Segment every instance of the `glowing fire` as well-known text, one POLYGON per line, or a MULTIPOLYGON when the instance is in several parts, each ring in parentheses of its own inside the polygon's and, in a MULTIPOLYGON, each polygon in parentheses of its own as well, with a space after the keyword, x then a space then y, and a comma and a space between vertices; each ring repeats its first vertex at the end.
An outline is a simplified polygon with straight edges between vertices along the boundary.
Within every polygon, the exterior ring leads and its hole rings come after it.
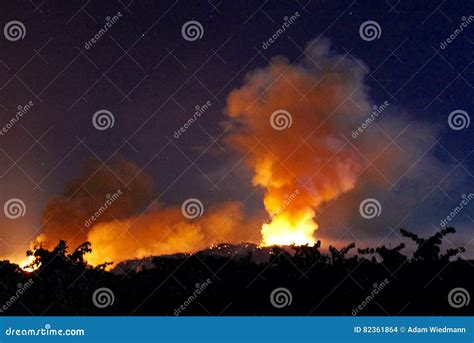
MULTIPOLYGON (((316 244, 315 233, 318 228, 315 218, 322 206, 354 188, 365 164, 358 151, 343 138, 354 129, 354 125, 365 120, 372 107, 368 100, 365 87, 360 87, 367 73, 360 63, 332 53, 328 41, 319 38, 317 43, 312 41, 305 54, 309 59, 293 64, 281 57, 274 59, 268 66, 249 73, 241 87, 233 90, 227 98, 225 144, 240 154, 242 162, 253 173, 252 185, 261 189, 264 195, 264 207, 271 219, 261 226, 261 246, 316 244)), ((64 192, 49 200, 43 215, 43 237, 36 242, 51 250, 60 239, 65 240, 71 249, 88 240, 92 245, 92 253, 84 256, 88 263, 95 265, 110 261, 117 263, 129 259, 157 255, 198 251, 222 242, 233 243, 259 239, 253 230, 260 225, 260 212, 258 218, 247 215, 244 204, 232 201, 206 207, 203 215, 191 220, 185 216, 181 205, 169 206, 156 203, 153 178, 132 162, 120 158, 113 161, 113 168, 104 168, 95 162, 86 165, 83 174, 66 185, 64 192), (133 181, 133 186, 109 207, 106 196, 123 187, 123 180, 133 181), (76 186, 87 183, 87 190, 76 186), (97 219, 91 224, 92 215, 97 219), (101 213, 100 218, 94 213, 101 213)), ((27 267, 33 260, 33 256, 19 263, 25 271, 31 271, 36 267, 27 267)))
POLYGON ((370 108, 365 91, 360 85, 364 79, 365 71, 355 62, 342 56, 336 57, 331 53, 329 41, 310 42, 305 54, 309 59, 293 66, 285 58, 275 58, 269 66, 248 74, 244 84, 230 93, 227 99, 226 112, 232 127, 226 139, 229 145, 244 156, 244 162, 253 173, 252 184, 264 190, 264 207, 272 218, 270 222, 262 225, 262 245, 315 244, 314 234, 319 226, 314 222, 315 212, 324 204, 353 189, 364 164, 359 155, 342 137, 351 126, 350 122, 364 117, 364 113, 370 108), (348 98, 357 100, 357 104, 347 102, 348 98), (314 69, 314 60, 319 67, 314 69))
POLYGON ((33 256, 29 256, 25 259, 21 260, 18 264, 23 270, 27 272, 32 272, 34 271, 39 267, 31 264, 35 261, 35 257, 33 256))
POLYGON ((266 246, 275 245, 288 245, 292 244, 301 245, 307 244, 312 245, 316 242, 313 236, 314 231, 318 228, 317 224, 313 221, 311 213, 309 213, 301 218, 291 218, 288 213, 282 213, 274 218, 270 224, 263 224, 261 232, 263 237, 262 245, 266 246))

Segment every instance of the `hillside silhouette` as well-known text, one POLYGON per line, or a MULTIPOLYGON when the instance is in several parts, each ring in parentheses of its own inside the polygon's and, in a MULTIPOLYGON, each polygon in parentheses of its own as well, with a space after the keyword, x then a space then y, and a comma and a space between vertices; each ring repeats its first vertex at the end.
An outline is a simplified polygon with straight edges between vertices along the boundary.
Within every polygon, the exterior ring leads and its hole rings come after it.
POLYGON ((462 259, 463 247, 448 249, 442 254, 441 247, 444 236, 455 233, 455 228, 446 228, 427 238, 423 238, 401 228, 402 236, 413 241, 417 246, 412 256, 403 255, 404 242, 394 247, 382 246, 357 250, 354 243, 340 249, 331 246, 328 252, 322 252, 320 240, 313 246, 270 247, 259 251, 257 259, 249 245, 235 246, 223 253, 204 251, 193 254, 181 254, 153 257, 144 261, 130 261, 111 271, 112 260, 95 267, 86 264, 86 255, 92 251, 91 243, 86 242, 70 252, 65 241, 61 241, 52 251, 39 246, 26 253, 35 258, 31 266, 37 270, 29 273, 8 261, 0 261, 0 315, 232 315, 474 315, 472 304, 457 307, 451 305, 448 296, 454 288, 463 288, 473 295, 472 278, 474 271, 474 261, 462 259), (105 306, 97 306, 96 290, 109 289, 105 306), (285 288, 287 293, 271 299, 278 288, 285 288), (266 250, 269 258, 262 259, 266 250))

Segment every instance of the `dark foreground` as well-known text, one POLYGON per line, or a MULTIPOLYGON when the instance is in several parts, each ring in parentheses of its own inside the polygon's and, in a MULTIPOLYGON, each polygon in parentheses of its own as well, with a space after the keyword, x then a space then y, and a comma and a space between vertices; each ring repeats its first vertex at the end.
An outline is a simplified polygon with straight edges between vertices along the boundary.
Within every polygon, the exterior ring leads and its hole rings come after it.
POLYGON ((87 242, 69 254, 65 242, 61 242, 52 252, 40 247, 31 252, 39 269, 31 273, 24 272, 18 266, 7 261, 0 262, 0 315, 216 315, 436 315, 474 315, 470 296, 473 292, 474 261, 462 259, 463 248, 449 249, 442 255, 440 247, 444 235, 455 232, 449 227, 426 240, 401 229, 402 235, 414 241, 419 246, 411 258, 402 254, 403 243, 394 248, 381 247, 356 250, 353 244, 340 250, 333 248, 326 254, 321 253, 319 245, 268 249, 268 259, 262 262, 255 258, 255 254, 262 254, 261 250, 253 252, 240 253, 244 246, 224 246, 195 254, 151 258, 148 269, 138 265, 122 264, 112 272, 105 271, 106 264, 94 268, 84 263, 84 255, 91 251, 87 242))

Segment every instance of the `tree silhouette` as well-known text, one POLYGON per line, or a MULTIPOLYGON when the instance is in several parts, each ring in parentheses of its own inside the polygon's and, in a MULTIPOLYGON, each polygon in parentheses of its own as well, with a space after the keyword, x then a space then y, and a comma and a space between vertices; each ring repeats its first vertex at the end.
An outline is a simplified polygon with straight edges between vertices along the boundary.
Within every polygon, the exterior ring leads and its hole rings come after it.
POLYGON ((85 242, 78 246, 71 254, 67 254, 68 248, 66 242, 62 240, 60 240, 57 246, 51 251, 47 250, 41 245, 34 246, 32 250, 27 251, 27 256, 34 256, 34 260, 28 267, 34 268, 34 269, 43 267, 51 264, 60 266, 67 265, 77 266, 85 268, 87 264, 84 259, 84 255, 92 251, 90 242, 85 242))
POLYGON ((347 246, 344 247, 339 250, 333 246, 329 246, 330 256, 331 254, 330 259, 332 265, 341 264, 347 261, 346 256, 351 249, 355 248, 355 243, 352 243, 347 246))
POLYGON ((374 287, 380 290, 375 302, 367 303, 360 315, 402 314, 407 315, 472 315, 472 307, 453 309, 446 300, 448 291, 460 286, 472 291, 471 276, 474 272, 474 262, 453 258, 466 250, 461 247, 447 249, 444 254, 440 254, 443 237, 456 231, 448 227, 427 238, 420 237, 414 233, 401 229, 402 236, 414 241, 418 247, 410 258, 401 253, 406 246, 403 242, 392 248, 385 245, 360 249, 354 254, 350 254, 356 246, 352 243, 340 249, 330 245, 328 252, 322 252, 320 240, 315 245, 259 247, 241 255, 237 254, 241 247, 223 244, 216 255, 216 250, 172 256, 158 256, 141 261, 121 263, 111 271, 106 270, 113 262, 106 262, 95 267, 88 265, 85 257, 94 247, 87 241, 69 253, 66 241, 60 241, 51 251, 39 245, 28 251, 26 255, 35 257, 31 265, 37 269, 29 273, 7 261, 0 261, 0 304, 10 303, 6 315, 172 315, 186 301, 187 305, 180 315, 207 315, 224 311, 224 315, 339 315, 346 315, 363 302, 374 287), (274 308, 268 298, 277 287, 284 287, 293 294, 293 304, 284 308, 274 308), (106 308, 97 308, 92 300, 95 290, 105 287, 114 293, 115 304, 106 308), (27 284, 31 279, 35 283, 23 293, 19 302, 11 301, 19 286, 27 284), (267 260, 257 261, 266 252, 267 260), (371 260, 363 257, 372 255, 371 260), (145 261, 149 267, 143 268, 145 261), (207 286, 201 289, 205 281, 207 286))
POLYGON ((396 267, 404 263, 408 258, 399 251, 405 248, 405 243, 400 243, 399 245, 393 248, 388 248, 384 245, 376 248, 372 248, 358 249, 358 252, 363 255, 373 254, 377 253, 382 259, 382 263, 388 266, 392 266, 396 267))
POLYGON ((457 231, 453 227, 449 227, 442 230, 427 238, 428 239, 421 238, 417 235, 413 233, 407 231, 403 229, 400 229, 402 236, 407 237, 414 241, 418 246, 418 247, 413 256, 413 259, 417 261, 431 262, 449 259, 449 258, 454 256, 461 252, 465 251, 463 247, 455 249, 450 249, 446 255, 440 257, 440 253, 441 249, 440 246, 442 243, 442 238, 449 234, 453 234, 457 231))

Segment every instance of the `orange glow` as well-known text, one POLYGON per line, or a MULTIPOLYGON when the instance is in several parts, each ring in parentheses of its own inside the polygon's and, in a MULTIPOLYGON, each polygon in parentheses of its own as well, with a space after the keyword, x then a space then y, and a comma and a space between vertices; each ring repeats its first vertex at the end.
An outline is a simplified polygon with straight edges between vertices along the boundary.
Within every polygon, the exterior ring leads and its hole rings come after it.
MULTIPOLYGON (((241 87, 231 91, 227 99, 226 111, 227 119, 223 126, 226 130, 225 143, 240 155, 240 159, 252 174, 252 186, 262 189, 264 208, 270 218, 261 226, 261 212, 249 218, 245 204, 233 201, 207 203, 207 196, 203 194, 203 213, 198 217, 191 219, 183 214, 181 204, 165 206, 153 199, 155 192, 153 178, 132 162, 121 159, 114 161, 112 168, 105 168, 94 161, 86 164, 81 176, 68 182, 63 193, 49 200, 43 213, 43 248, 52 249, 60 239, 66 241, 71 250, 85 241, 91 242, 92 253, 83 256, 93 266, 107 262, 117 263, 129 259, 176 253, 192 253, 219 243, 255 242, 264 245, 315 245, 317 228, 316 214, 321 215, 323 207, 353 189, 369 158, 361 158, 359 148, 345 138, 372 110, 366 87, 362 87, 366 72, 360 63, 332 53, 328 41, 319 39, 310 44, 305 54, 309 59, 294 64, 281 57, 274 58, 269 65, 249 73, 241 87), (107 195, 113 194, 132 181, 131 185, 112 205, 107 203, 107 195)), ((238 176, 247 178, 247 173, 238 176)), ((185 195, 180 201, 187 201, 185 195)))
POLYGON ((208 206, 201 217, 191 220, 185 218, 180 207, 153 208, 139 216, 119 221, 97 223, 89 232, 87 238, 92 245, 92 253, 84 255, 87 262, 94 266, 106 262, 114 262, 113 266, 108 266, 109 270, 119 262, 129 259, 178 253, 192 253, 222 242, 231 243, 239 243, 243 241, 247 241, 250 236, 246 230, 256 227, 245 218, 242 205, 236 202, 228 202, 213 206, 208 206))
POLYGON ((233 90, 228 96, 226 111, 230 123, 234 124, 226 140, 228 144, 243 155, 245 164, 253 173, 252 184, 264 190, 264 207, 271 218, 270 222, 262 225, 262 245, 315 244, 314 234, 319 227, 315 221, 315 215, 322 205, 353 189, 364 164, 355 149, 345 141, 343 133, 353 126, 351 122, 364 117, 370 108, 365 90, 360 87, 365 71, 353 61, 331 55, 329 41, 319 40, 311 43, 305 54, 310 60, 294 65, 284 58, 274 58, 269 66, 248 74, 242 87, 233 90), (314 69, 314 62, 320 67, 314 69))
POLYGON ((292 244, 301 245, 308 244, 312 245, 316 242, 313 236, 313 232, 317 229, 317 225, 310 218, 294 223, 287 219, 283 214, 273 219, 274 220, 269 224, 262 224, 262 231, 263 240, 262 245, 266 246, 275 245, 288 245, 292 244))
POLYGON ((22 269, 27 272, 32 272, 39 268, 38 267, 38 266, 31 264, 35 261, 35 257, 33 256, 28 256, 28 257, 24 259, 17 263, 20 267, 22 269))

